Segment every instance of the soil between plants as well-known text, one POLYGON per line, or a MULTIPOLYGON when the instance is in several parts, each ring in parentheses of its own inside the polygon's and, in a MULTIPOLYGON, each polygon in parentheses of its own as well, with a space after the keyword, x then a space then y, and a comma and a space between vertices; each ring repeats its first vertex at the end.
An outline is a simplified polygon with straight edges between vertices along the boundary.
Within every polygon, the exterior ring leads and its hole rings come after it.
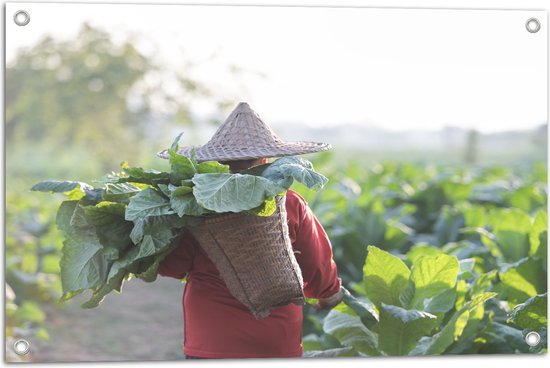
POLYGON ((89 294, 81 295, 59 306, 49 305, 44 307, 46 315, 45 327, 50 335, 49 341, 30 341, 31 351, 28 358, 31 362, 42 363, 66 362, 149 361, 180 360, 184 358, 182 350, 183 338, 183 315, 181 302, 184 286, 179 280, 159 276, 155 282, 147 283, 135 278, 124 283, 121 294, 111 292, 98 307, 93 309, 84 309, 79 306, 87 300, 89 294))

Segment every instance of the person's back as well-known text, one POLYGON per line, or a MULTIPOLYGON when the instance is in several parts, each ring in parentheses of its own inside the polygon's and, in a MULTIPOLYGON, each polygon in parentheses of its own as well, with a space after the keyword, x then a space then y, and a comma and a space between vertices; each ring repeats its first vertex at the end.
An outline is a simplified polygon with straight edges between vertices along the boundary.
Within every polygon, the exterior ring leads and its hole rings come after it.
MULTIPOLYGON (((188 277, 183 297, 184 321, 184 352, 187 357, 215 358, 302 357, 302 305, 290 304, 272 309, 268 317, 256 319, 248 309, 231 295, 214 264, 190 233, 186 233, 178 247, 163 260, 158 269, 159 275, 179 278, 188 277)), ((286 195, 286 206, 289 234, 295 256, 302 273, 304 284, 304 296, 311 298, 318 298, 320 302, 317 308, 333 308, 342 298, 336 266, 332 258, 332 248, 327 235, 303 198, 290 189, 286 195)), ((260 157, 243 160, 224 160, 224 157, 215 157, 218 161, 229 164, 233 172, 266 162, 265 158, 260 157)), ((247 105, 240 104, 231 116, 238 118, 235 112, 256 116, 247 105)), ((223 125, 235 122, 229 119, 223 125)), ((223 131, 224 125, 219 130, 223 131)))
MULTIPOLYGON (((159 275, 182 278, 187 274, 187 283, 183 297, 185 336, 185 355, 213 358, 298 357, 302 355, 301 337, 302 321, 302 306, 292 304, 272 309, 269 316, 257 320, 244 305, 231 296, 213 263, 189 233, 184 238, 180 246, 163 261, 159 268, 159 275)), ((339 291, 340 286, 327 237, 323 230, 318 226, 304 200, 293 191, 288 191, 286 205, 290 238, 304 278, 304 290, 307 297, 323 298, 332 296, 339 291)))

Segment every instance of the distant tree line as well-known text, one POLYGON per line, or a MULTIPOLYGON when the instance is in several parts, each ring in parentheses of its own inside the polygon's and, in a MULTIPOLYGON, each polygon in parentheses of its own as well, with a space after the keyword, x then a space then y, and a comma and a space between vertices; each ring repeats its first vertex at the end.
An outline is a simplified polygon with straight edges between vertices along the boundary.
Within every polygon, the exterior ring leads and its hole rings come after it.
MULTIPOLYGON (((84 24, 75 39, 59 41, 48 36, 32 47, 19 50, 14 60, 6 66, 6 111, 5 132, 8 152, 14 146, 26 146, 35 148, 45 146, 66 150, 76 147, 89 152, 94 158, 106 164, 112 164, 114 157, 120 158, 121 149, 126 157, 136 154, 154 129, 159 116, 184 124, 191 123, 188 103, 176 94, 166 92, 162 87, 163 81, 158 79, 159 72, 163 71, 163 66, 139 52, 130 39, 118 45, 114 43, 109 33, 84 24), (171 107, 167 113, 155 111, 155 104, 171 107), (151 78, 156 73, 157 79, 151 78)), ((174 73, 170 81, 180 95, 209 97, 210 93, 207 87, 187 76, 184 70, 174 73)))

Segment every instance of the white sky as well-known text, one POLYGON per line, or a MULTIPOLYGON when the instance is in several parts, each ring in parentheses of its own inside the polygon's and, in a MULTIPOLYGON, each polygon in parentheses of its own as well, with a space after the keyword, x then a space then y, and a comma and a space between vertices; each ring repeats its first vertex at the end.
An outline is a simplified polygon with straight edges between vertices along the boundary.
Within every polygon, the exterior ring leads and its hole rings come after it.
POLYGON ((547 121, 547 13, 540 11, 453 10, 330 8, 201 6, 168 5, 6 3, 6 57, 9 62, 18 47, 31 45, 46 34, 65 38, 73 36, 84 21, 113 32, 116 38, 123 38, 129 32, 145 35, 147 40, 135 46, 147 53, 153 53, 173 68, 183 67, 182 51, 201 64, 195 75, 242 101, 248 101, 267 123, 296 122, 317 125, 367 123, 394 130, 413 129, 437 129, 448 125, 477 128, 485 132, 534 127, 547 121), (227 72, 226 66, 231 64, 265 74, 265 79, 254 76, 236 76, 227 72), (31 22, 25 27, 16 26, 12 20, 14 12, 21 7, 31 14, 31 22), (534 34, 525 31, 525 21, 536 16, 542 23, 542 30, 534 34), (208 57, 216 52, 216 62, 207 62, 208 57))

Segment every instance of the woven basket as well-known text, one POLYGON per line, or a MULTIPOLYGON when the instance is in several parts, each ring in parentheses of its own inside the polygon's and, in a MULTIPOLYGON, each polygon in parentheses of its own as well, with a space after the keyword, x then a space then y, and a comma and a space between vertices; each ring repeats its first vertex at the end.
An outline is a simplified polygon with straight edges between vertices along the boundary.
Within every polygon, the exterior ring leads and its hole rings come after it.
POLYGON ((291 303, 298 304, 304 304, 303 281, 301 271, 294 255, 288 232, 287 220, 284 196, 276 198, 277 210, 272 216, 266 217, 237 213, 217 215, 204 221, 200 225, 188 228, 218 269, 230 293, 250 310, 257 320, 269 316, 269 309, 291 303))

